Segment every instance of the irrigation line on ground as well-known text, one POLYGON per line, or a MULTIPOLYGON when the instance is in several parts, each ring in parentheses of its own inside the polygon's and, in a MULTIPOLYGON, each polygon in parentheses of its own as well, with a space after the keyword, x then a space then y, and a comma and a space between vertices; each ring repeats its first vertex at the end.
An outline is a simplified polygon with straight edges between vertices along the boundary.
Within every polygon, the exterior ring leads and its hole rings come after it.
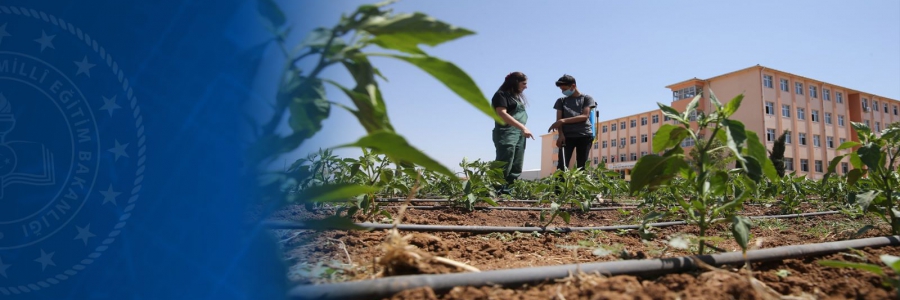
MULTIPOLYGON (((482 233, 505 232, 558 232, 562 233, 593 230, 612 231, 634 229, 639 229, 640 225, 621 225, 590 227, 524 227, 502 226, 471 226, 437 225, 403 224, 397 224, 396 229, 406 231, 445 232, 463 232, 482 233)), ((333 228, 311 228, 302 222, 288 221, 266 221, 265 226, 271 229, 305 229, 328 230, 333 228)), ((841 213, 837 211, 825 211, 821 212, 783 215, 753 216, 749 216, 750 219, 779 219, 818 216, 841 213)), ((394 224, 360 223, 355 224, 368 229, 389 229, 394 228, 394 224)), ((670 222, 660 222, 647 224, 653 227, 664 227, 688 224, 684 221, 672 221, 670 222)))
MULTIPOLYGON (((625 275, 637 276, 662 274, 686 271, 697 268, 697 264, 689 257, 670 258, 643 260, 631 260, 551 266, 495 270, 476 273, 461 273, 430 275, 411 275, 390 277, 378 279, 318 285, 303 285, 295 287, 289 291, 289 299, 378 299, 388 297, 405 290, 423 287, 429 287, 440 294, 458 286, 471 286, 475 287, 499 285, 506 287, 516 287, 525 284, 535 284, 555 279, 561 279, 580 272, 587 273, 596 273, 608 276, 625 275)), ((788 246, 748 251, 746 261, 740 252, 735 252, 697 256, 702 261, 712 266, 729 265, 739 265, 747 262, 767 262, 807 256, 819 256, 854 249, 900 245, 900 235, 833 242, 788 246)))
MULTIPOLYGON (((550 210, 550 208, 544 207, 474 207, 475 210, 501 210, 524 211, 539 211, 550 210)), ((465 209, 461 207, 449 206, 407 206, 408 209, 427 210, 454 209, 452 208, 465 209)), ((619 206, 615 207, 595 207, 588 209, 591 211, 605 211, 623 209, 633 209, 637 206, 619 206)), ((560 211, 576 212, 580 212, 583 210, 576 208, 559 208, 560 211)), ((402 206, 385 206, 384 208, 399 208, 402 206)))

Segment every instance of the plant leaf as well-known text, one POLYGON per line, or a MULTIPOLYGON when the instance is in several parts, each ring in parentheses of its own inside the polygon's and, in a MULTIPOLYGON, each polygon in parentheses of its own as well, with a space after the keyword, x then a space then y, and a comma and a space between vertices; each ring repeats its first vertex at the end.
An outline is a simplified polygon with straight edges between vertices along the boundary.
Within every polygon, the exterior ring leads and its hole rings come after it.
POLYGON ((860 143, 855 141, 847 141, 843 143, 835 150, 838 151, 846 149, 849 149, 860 145, 860 143))
POLYGON ((286 18, 284 13, 274 0, 259 0, 258 2, 257 9, 260 15, 264 17, 270 24, 272 28, 276 28, 280 27, 285 24, 286 18))
POLYGON ((853 263, 841 261, 829 260, 821 260, 817 262, 823 266, 843 268, 851 268, 855 269, 862 270, 874 273, 882 277, 884 274, 883 270, 879 267, 874 265, 861 263, 853 263))
POLYGON ((361 195, 377 192, 380 188, 378 187, 369 186, 346 183, 308 187, 300 191, 298 198, 303 202, 324 202, 341 201, 361 195))
POLYGON ((391 57, 408 62, 418 67, 428 73, 441 82, 451 90, 470 104, 485 114, 501 124, 504 122, 495 112, 489 101, 485 98, 481 91, 472 79, 462 70, 452 63, 430 56, 407 56, 387 54, 369 54, 373 55, 391 57))
POLYGON ((413 54, 425 54, 417 45, 424 44, 433 46, 468 35, 475 34, 472 31, 451 25, 424 14, 418 12, 410 14, 400 14, 389 16, 379 16, 371 17, 358 28, 375 36, 371 42, 387 49, 391 49, 413 54))
POLYGON ((738 109, 739 108, 744 96, 743 94, 739 94, 739 95, 730 100, 727 104, 725 104, 723 112, 725 117, 729 117, 735 113, 738 109))
POLYGON ((353 144, 342 145, 336 148, 354 147, 369 148, 374 150, 375 152, 383 154, 389 157, 395 162, 399 163, 404 162, 409 162, 451 177, 452 178, 457 178, 454 173, 444 166, 415 148, 406 141, 406 139, 396 133, 387 131, 378 131, 370 133, 353 144))
POLYGON ((746 253, 748 247, 750 232, 750 228, 752 225, 751 221, 747 217, 741 216, 733 216, 732 219, 732 225, 731 230, 734 237, 736 241, 741 247, 744 253, 746 253))
POLYGON ((690 133, 685 128, 669 124, 663 124, 653 137, 653 152, 656 153, 661 152, 665 150, 681 143, 683 139, 687 137, 690 133))

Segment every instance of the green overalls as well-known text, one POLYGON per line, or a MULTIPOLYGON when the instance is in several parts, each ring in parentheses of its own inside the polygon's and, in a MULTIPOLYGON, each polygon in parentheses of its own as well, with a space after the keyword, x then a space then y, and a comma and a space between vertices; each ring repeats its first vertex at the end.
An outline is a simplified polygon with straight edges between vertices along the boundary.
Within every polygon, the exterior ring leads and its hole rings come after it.
MULTIPOLYGON (((496 151, 496 161, 502 161, 507 163, 504 167, 504 174, 508 185, 510 185, 521 175, 526 141, 523 131, 513 126, 496 124, 493 130, 493 141, 496 151)), ((506 110, 513 118, 524 125, 527 121, 528 117, 522 102, 517 100, 517 104, 514 111, 506 110)))

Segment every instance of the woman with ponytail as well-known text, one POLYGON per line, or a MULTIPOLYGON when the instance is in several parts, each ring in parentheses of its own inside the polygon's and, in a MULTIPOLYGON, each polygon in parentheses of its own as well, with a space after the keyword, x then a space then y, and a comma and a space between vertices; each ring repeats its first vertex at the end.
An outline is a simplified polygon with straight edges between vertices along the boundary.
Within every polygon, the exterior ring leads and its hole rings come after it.
POLYGON ((521 175, 525 149, 526 137, 535 140, 531 132, 525 125, 528 118, 525 108, 527 102, 522 92, 527 88, 527 77, 522 72, 512 72, 507 75, 503 83, 492 97, 492 105, 495 111, 505 124, 495 122, 495 126, 493 130, 493 141, 496 151, 496 161, 505 162, 504 171, 506 185, 498 189, 500 194, 510 194, 509 186, 521 175))

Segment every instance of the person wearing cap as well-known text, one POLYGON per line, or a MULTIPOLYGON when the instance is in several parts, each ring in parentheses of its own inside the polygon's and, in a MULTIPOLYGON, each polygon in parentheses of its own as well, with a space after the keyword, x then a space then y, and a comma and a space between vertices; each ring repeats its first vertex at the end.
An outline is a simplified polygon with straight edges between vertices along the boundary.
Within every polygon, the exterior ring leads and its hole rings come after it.
POLYGON ((572 151, 576 152, 576 167, 583 169, 587 161, 591 144, 593 140, 590 118, 591 110, 597 106, 592 96, 581 93, 577 88, 575 77, 565 74, 556 81, 556 86, 559 87, 564 97, 558 98, 553 106, 556 111, 556 120, 550 127, 548 132, 558 131, 558 137, 556 143, 557 147, 561 147, 563 151, 559 151, 557 169, 566 170, 566 165, 572 157, 572 151))
POLYGON ((522 72, 512 72, 506 76, 503 83, 492 97, 492 105, 498 115, 506 124, 495 122, 492 136, 496 152, 496 161, 501 161, 507 163, 503 166, 506 185, 497 187, 500 194, 510 194, 509 186, 521 175, 524 158, 524 152, 527 138, 534 139, 533 134, 525 125, 528 118, 525 108, 527 102, 522 92, 527 88, 527 77, 522 72))

